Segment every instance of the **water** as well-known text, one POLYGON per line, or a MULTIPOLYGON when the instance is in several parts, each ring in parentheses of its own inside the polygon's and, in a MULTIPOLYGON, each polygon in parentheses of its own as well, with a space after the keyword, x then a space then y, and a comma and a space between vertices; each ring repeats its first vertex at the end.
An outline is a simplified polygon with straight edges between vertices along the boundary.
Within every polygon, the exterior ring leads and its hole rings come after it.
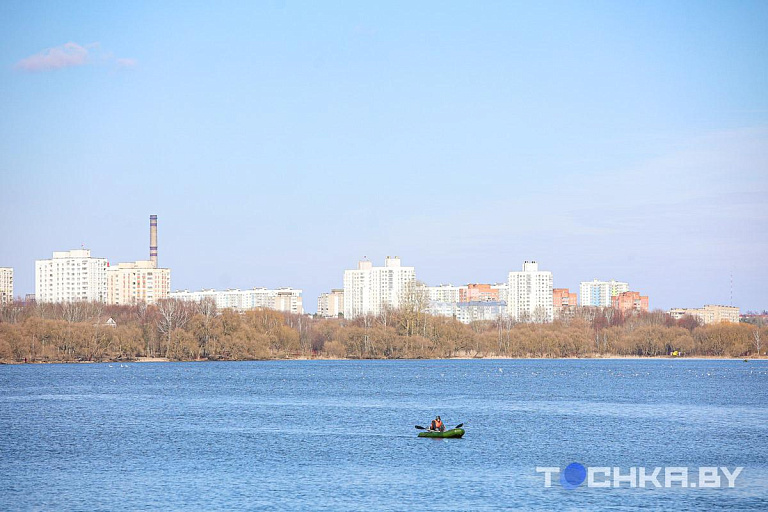
POLYGON ((307 510, 409 510, 431 508, 450 510, 633 508, 696 510, 768 509, 768 362, 699 360, 476 360, 468 361, 325 361, 42 365, 0 366, 0 510, 179 510, 222 509, 307 510), (685 466, 696 472, 699 466, 745 467, 734 488, 604 488, 563 489, 557 476, 548 489, 536 466, 566 467, 572 461, 588 466, 632 467, 685 466), (419 439, 414 424, 426 425, 438 413, 449 427, 464 422, 467 434, 460 440, 419 439))

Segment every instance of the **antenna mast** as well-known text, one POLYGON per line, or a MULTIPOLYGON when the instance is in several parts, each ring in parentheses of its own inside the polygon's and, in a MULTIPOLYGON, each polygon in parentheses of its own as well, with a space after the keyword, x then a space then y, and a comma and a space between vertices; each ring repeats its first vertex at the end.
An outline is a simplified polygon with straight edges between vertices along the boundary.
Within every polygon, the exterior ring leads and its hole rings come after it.
POLYGON ((733 274, 731 270, 730 277, 730 306, 733 306, 733 274))

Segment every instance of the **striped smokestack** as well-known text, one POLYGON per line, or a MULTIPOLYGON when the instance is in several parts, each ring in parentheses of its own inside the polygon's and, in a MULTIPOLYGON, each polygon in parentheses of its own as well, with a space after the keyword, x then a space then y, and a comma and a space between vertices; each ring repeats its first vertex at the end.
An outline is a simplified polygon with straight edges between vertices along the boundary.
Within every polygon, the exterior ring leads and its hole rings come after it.
POLYGON ((157 215, 150 215, 150 260, 156 269, 158 264, 157 239, 157 215))

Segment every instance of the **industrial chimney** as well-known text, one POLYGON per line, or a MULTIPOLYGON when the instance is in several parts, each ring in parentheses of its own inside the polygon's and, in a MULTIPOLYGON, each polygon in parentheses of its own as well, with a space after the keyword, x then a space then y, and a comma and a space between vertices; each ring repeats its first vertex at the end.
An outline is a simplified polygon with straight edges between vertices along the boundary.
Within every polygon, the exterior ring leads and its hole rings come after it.
POLYGON ((150 215, 150 260, 152 263, 154 268, 157 268, 158 264, 157 248, 157 215, 150 215))

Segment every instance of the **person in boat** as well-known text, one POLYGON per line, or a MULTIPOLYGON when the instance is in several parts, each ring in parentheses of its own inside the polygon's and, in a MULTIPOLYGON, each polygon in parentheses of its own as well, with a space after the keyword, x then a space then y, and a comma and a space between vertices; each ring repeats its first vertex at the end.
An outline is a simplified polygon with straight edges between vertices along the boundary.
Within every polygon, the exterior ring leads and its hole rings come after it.
POLYGON ((435 431, 443 432, 445 431, 445 427, 441 420, 440 416, 438 416, 433 420, 432 421, 430 426, 430 430, 435 431))

